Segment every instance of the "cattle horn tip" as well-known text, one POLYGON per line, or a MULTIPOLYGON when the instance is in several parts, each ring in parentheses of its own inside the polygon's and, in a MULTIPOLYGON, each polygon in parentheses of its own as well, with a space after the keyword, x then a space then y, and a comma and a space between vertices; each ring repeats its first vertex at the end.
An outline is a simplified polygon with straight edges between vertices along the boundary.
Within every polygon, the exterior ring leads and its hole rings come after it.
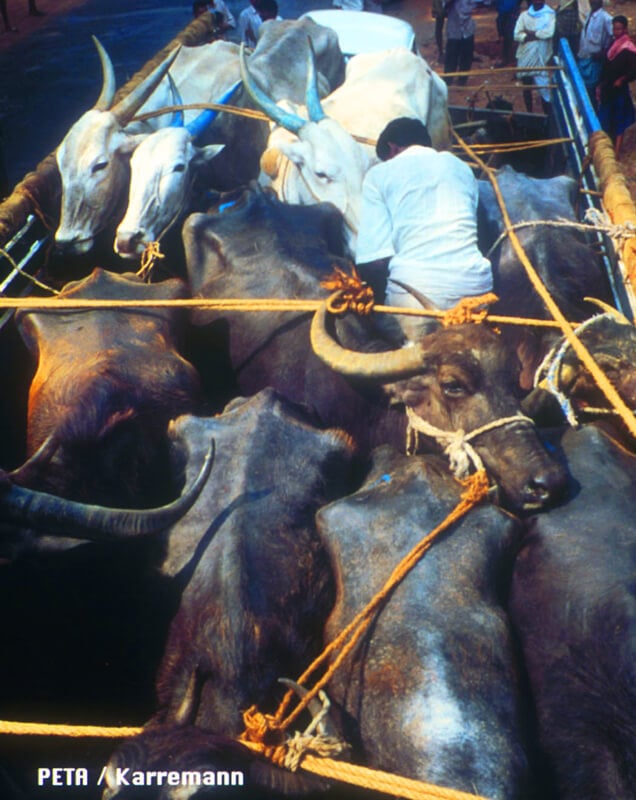
POLYGON ((633 324, 624 314, 614 307, 607 303, 597 298, 587 296, 583 298, 585 301, 602 309, 606 313, 612 315, 619 323, 629 325, 633 324))

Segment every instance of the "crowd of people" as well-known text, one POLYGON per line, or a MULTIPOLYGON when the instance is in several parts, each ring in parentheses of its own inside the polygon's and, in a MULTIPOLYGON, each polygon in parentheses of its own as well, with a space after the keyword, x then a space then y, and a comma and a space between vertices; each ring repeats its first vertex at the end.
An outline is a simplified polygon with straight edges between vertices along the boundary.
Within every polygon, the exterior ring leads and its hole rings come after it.
MULTIPOLYGON (((516 76, 526 87, 523 92, 524 105, 528 112, 534 111, 533 96, 538 94, 544 112, 548 112, 550 99, 548 68, 560 38, 566 39, 577 61, 592 104, 603 128, 613 140, 618 155, 625 130, 636 120, 629 84, 636 78, 636 45, 629 34, 627 17, 620 15, 612 17, 603 6, 609 0, 558 0, 558 4, 548 5, 545 0, 529 0, 525 9, 521 8, 522 0, 493 0, 497 12, 496 21, 497 33, 502 45, 502 59, 496 63, 497 67, 517 66, 516 76)), ((435 20, 435 38, 439 61, 444 63, 445 81, 450 85, 454 79, 452 73, 469 71, 473 60, 475 25, 473 14, 476 0, 432 0, 432 15, 435 20), (444 24, 446 28, 445 42, 443 37, 444 24)), ((465 83, 468 77, 462 76, 458 82, 465 83)))

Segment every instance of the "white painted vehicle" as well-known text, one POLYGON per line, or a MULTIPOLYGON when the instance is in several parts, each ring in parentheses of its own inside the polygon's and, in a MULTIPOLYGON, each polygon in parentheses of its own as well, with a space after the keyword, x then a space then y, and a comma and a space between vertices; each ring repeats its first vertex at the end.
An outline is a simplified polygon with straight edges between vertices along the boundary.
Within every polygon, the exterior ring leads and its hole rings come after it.
POLYGON ((413 27, 407 22, 388 15, 341 9, 319 10, 307 12, 300 17, 310 18, 321 25, 331 28, 337 33, 341 50, 347 59, 355 55, 403 47, 419 55, 413 27))

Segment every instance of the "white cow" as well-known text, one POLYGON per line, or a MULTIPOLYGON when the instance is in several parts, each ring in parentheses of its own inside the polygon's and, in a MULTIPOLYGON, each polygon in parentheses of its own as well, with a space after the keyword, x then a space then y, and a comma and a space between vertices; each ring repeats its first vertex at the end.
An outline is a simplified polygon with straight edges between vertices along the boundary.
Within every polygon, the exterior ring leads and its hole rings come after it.
MULTIPOLYGON (((221 190, 231 189, 258 177, 260 157, 266 146, 269 129, 267 122, 256 122, 231 114, 223 114, 215 126, 214 139, 206 132, 207 140, 226 144, 223 152, 216 158, 217 149, 195 147, 195 139, 204 132, 207 115, 203 115, 185 128, 170 127, 151 133, 136 149, 132 157, 128 208, 117 230, 115 250, 120 256, 132 258, 142 253, 146 244, 158 240, 189 206, 194 182, 221 190)), ((316 80, 321 94, 328 94, 344 76, 344 61, 335 32, 308 19, 300 20, 271 21, 263 25, 256 48, 249 57, 250 75, 258 87, 276 100, 285 98, 299 104, 305 100, 308 66, 316 70, 316 80), (315 49, 315 62, 310 59, 310 48, 315 49)), ((227 42, 217 42, 210 46, 219 53, 219 62, 211 77, 218 92, 229 90, 218 102, 230 101, 233 106, 253 106, 253 102, 242 86, 231 85, 240 76, 239 47, 227 42)))
POLYGON ((266 150, 261 160, 261 183, 272 187, 282 201, 295 203, 332 202, 344 215, 349 245, 353 251, 358 226, 362 181, 367 170, 376 160, 374 147, 356 142, 355 135, 375 140, 389 121, 402 116, 418 118, 427 126, 434 146, 441 150, 449 146, 451 128, 447 102, 447 86, 422 59, 403 47, 382 52, 357 55, 348 62, 345 83, 320 102, 316 91, 309 87, 306 102, 307 117, 302 116, 303 110, 275 104, 254 86, 244 64, 241 76, 257 101, 270 118, 280 126, 272 131, 266 150))
MULTIPOLYGON (((184 104, 212 102, 238 79, 238 64, 225 81, 223 69, 226 59, 224 46, 231 46, 223 41, 197 47, 183 47, 175 52, 128 96, 113 106, 115 81, 113 65, 104 48, 95 40, 101 60, 103 75, 103 88, 97 103, 72 126, 58 148, 56 155, 62 183, 62 204, 60 224, 56 233, 56 241, 59 247, 75 253, 87 252, 92 247, 94 235, 123 217, 129 181, 130 158, 135 149, 149 133, 170 124, 172 117, 166 114, 143 123, 130 124, 134 114, 150 112, 174 104, 173 90, 167 76, 168 68, 184 104)), ((196 118, 199 111, 188 111, 186 121, 196 118)))

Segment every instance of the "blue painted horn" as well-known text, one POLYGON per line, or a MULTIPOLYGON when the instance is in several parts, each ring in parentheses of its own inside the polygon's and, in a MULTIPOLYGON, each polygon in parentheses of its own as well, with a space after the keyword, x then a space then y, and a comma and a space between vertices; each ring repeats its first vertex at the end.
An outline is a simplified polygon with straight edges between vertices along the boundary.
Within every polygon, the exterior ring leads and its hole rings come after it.
POLYGON ((317 122, 323 119, 327 116, 324 112, 321 105, 318 89, 316 68, 315 63, 315 55, 311 38, 308 37, 309 47, 307 61, 306 107, 310 121, 317 122))
POLYGON ((244 43, 242 43, 240 49, 240 60, 241 76, 246 89, 249 95, 253 100, 271 120, 293 133, 298 133, 302 127, 307 124, 307 121, 292 113, 284 111, 265 94, 255 83, 252 79, 247 68, 244 43))
MULTIPOLYGON (((178 106, 183 105, 183 101, 179 91, 169 71, 167 75, 172 97, 172 105, 178 106)), ((168 127, 184 127, 184 115, 183 110, 178 110, 173 112, 173 115, 169 124, 168 127)))
MULTIPOLYGON (((209 109, 205 109, 198 116, 189 123, 186 127, 191 136, 193 141, 205 131, 218 115, 221 111, 209 109)), ((222 105, 227 104, 237 91, 242 84, 240 79, 226 91, 216 103, 222 105)))

